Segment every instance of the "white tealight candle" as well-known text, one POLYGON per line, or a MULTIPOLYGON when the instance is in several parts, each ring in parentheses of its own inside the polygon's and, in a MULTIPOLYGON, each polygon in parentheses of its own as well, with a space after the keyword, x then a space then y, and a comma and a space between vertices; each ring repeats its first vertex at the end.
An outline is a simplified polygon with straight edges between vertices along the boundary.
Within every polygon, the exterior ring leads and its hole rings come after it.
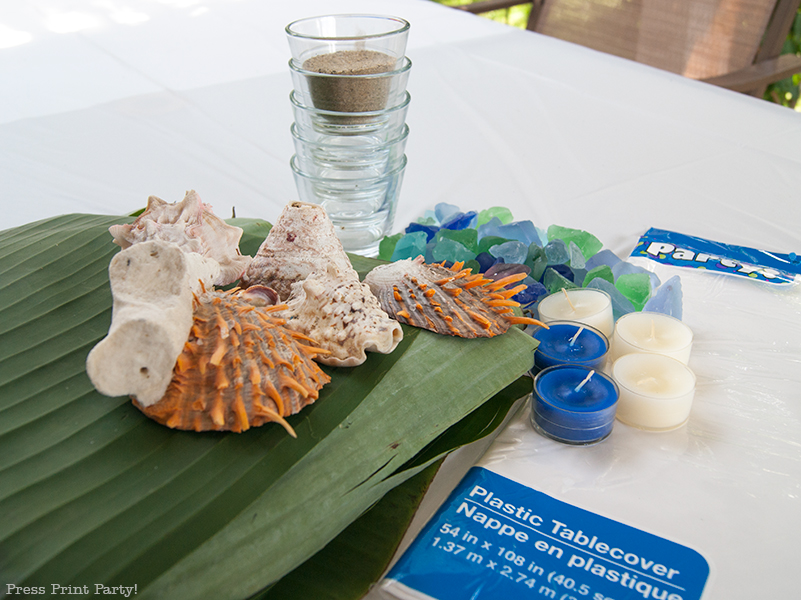
POLYGON ((540 320, 546 323, 554 321, 572 321, 586 324, 597 329, 610 339, 614 328, 614 320, 610 295, 601 290, 589 288, 581 288, 561 291, 550 295, 541 300, 538 308, 540 320))
POLYGON ((639 312, 626 314, 617 321, 610 351, 610 362, 624 355, 634 353, 649 353, 660 354, 671 357, 687 364, 689 360, 693 339, 693 331, 681 321, 673 317, 659 313, 649 312, 639 312))
POLYGON ((675 359, 663 355, 635 353, 625 355, 616 360, 612 368, 612 376, 619 388, 620 393, 616 416, 619 421, 642 429, 654 431, 665 431, 677 428, 684 424, 688 419, 694 396, 696 378, 692 371, 684 364, 675 359))

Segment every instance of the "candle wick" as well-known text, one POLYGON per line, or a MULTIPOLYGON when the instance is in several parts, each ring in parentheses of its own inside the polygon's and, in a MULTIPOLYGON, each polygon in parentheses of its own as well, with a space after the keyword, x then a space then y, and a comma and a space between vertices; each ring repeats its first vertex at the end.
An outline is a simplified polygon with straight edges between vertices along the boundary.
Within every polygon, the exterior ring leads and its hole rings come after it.
POLYGON ((571 300, 567 292, 566 288, 562 288, 562 290, 567 301, 571 308, 575 313, 576 309, 571 300))
POLYGON ((578 330, 576 334, 569 340, 569 347, 573 347, 576 340, 585 328, 583 324, 578 330))
POLYGON ((584 380, 580 383, 578 385, 573 391, 577 392, 591 379, 595 372, 596 371, 592 370, 590 372, 584 380))

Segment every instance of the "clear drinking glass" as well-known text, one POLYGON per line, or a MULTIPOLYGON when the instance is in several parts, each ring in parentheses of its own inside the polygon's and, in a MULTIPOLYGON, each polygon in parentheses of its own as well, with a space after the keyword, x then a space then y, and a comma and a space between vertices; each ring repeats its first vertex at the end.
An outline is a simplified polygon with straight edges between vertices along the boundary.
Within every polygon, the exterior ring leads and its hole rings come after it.
POLYGON ((297 165, 297 157, 293 156, 290 162, 298 191, 300 200, 321 205, 326 211, 345 250, 368 256, 377 256, 380 240, 391 231, 401 185, 407 162, 405 154, 398 167, 379 176, 360 179, 346 179, 318 177, 302 171, 297 165))
POLYGON ((299 134, 306 139, 314 141, 324 141, 336 136, 346 136, 363 137, 373 143, 378 143, 398 137, 404 126, 411 98, 407 91, 398 105, 388 109, 361 113, 356 114, 318 109, 304 105, 300 100, 296 90, 290 94, 296 127, 299 134))
POLYGON ((298 131, 296 124, 292 124, 291 131, 299 169, 312 175, 326 177, 350 178, 379 176, 398 167, 403 158, 409 131, 408 126, 404 126, 399 137, 385 142, 380 141, 374 142, 362 136, 332 136, 320 141, 306 140, 298 131))
POLYGON ((405 95, 412 63, 408 58, 402 57, 399 66, 389 71, 359 74, 323 73, 302 68, 291 59, 289 63, 296 98, 302 105, 335 112, 356 113, 370 112, 388 109, 396 106, 402 102, 405 95))
MULTIPOLYGON (((328 55, 339 53, 335 58, 361 55, 362 58, 375 58, 383 70, 393 70, 399 66, 405 54, 410 24, 402 18, 387 16, 354 14, 320 16, 301 19, 291 23, 285 28, 293 60, 299 67, 309 69, 304 63, 321 55, 328 55)), ((327 59, 323 58, 321 63, 325 63, 327 59)))

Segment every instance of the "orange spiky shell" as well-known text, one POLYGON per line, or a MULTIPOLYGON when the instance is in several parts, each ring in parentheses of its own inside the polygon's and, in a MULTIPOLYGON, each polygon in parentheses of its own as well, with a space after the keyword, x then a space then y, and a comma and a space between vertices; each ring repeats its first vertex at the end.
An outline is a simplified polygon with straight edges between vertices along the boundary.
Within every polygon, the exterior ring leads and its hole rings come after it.
POLYGON ((479 274, 473 275, 470 269, 462 269, 462 263, 456 263, 449 269, 442 264, 424 264, 422 257, 412 260, 404 260, 374 268, 365 279, 384 310, 402 323, 444 334, 467 338, 490 337, 504 333, 514 324, 530 324, 545 325, 534 319, 515 315, 512 308, 521 306, 510 298, 525 288, 524 284, 510 289, 504 288, 524 278, 526 274, 520 273, 494 281, 479 274))
POLYGON ((294 432, 284 419, 317 400, 319 391, 330 379, 312 359, 327 352, 321 349, 308 337, 283 327, 285 321, 270 314, 285 309, 285 305, 258 307, 248 302, 246 294, 237 289, 230 292, 208 291, 196 299, 192 330, 174 369, 173 378, 163 398, 151 405, 144 406, 134 399, 134 404, 147 416, 168 427, 193 431, 224 430, 238 432, 272 421, 280 423, 294 436, 294 432))

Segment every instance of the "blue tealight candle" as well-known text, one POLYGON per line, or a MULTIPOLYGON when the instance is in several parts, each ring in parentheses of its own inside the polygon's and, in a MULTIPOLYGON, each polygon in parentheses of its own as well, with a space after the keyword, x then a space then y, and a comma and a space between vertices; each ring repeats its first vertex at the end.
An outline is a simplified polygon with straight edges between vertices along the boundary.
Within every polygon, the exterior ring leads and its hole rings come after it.
POLYGON ((533 337, 540 342, 535 352, 535 365, 539 370, 562 364, 582 365, 595 369, 602 369, 609 347, 609 342, 605 335, 596 329, 578 322, 563 321, 548 323, 549 329, 541 328, 532 333, 533 337))
POLYGON ((531 418, 533 426, 545 436, 564 443, 576 445, 586 445, 600 442, 610 434, 613 426, 619 393, 617 386, 613 380, 604 374, 584 366, 560 365, 544 369, 534 379, 534 391, 531 402, 531 418))

